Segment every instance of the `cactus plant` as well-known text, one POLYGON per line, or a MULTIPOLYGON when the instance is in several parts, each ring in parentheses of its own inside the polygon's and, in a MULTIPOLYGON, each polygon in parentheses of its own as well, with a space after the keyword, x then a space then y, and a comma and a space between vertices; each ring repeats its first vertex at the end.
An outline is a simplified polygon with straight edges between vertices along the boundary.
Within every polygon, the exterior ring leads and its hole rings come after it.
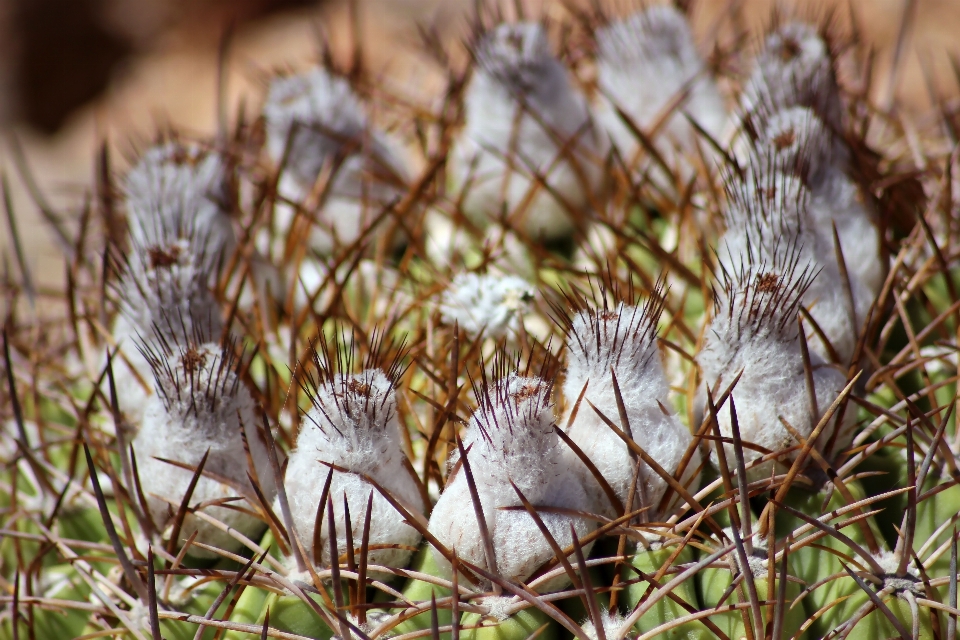
POLYGON ((92 200, 70 250, 67 284, 38 305, 23 252, 0 279, 4 318, 0 364, 1 637, 475 639, 772 638, 955 638, 957 627, 960 446, 956 424, 958 307, 957 154, 950 151, 958 124, 949 108, 915 119, 879 103, 856 73, 866 55, 857 31, 778 16, 748 52, 737 20, 724 15, 708 37, 688 24, 687 7, 532 7, 480 2, 456 53, 425 30, 425 46, 447 81, 440 95, 381 81, 361 64, 344 71, 331 61, 277 75, 263 92, 255 119, 242 110, 215 141, 177 134, 141 151, 126 171, 104 171, 96 191, 120 196, 92 200), (117 225, 100 233, 96 215, 117 225))

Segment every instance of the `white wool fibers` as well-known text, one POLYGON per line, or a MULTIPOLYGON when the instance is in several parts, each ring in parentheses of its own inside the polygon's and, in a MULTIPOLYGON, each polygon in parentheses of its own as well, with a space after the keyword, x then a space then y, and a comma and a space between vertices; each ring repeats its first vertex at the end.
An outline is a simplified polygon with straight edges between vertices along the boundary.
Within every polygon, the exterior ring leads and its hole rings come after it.
POLYGON ((296 449, 290 455, 285 478, 285 486, 296 530, 314 563, 320 566, 330 566, 330 532, 325 515, 320 529, 321 557, 314 559, 312 546, 318 506, 331 464, 346 469, 333 471, 329 494, 333 502, 336 546, 340 555, 347 550, 345 499, 348 506, 355 549, 359 548, 367 503, 372 494, 372 511, 369 538, 370 545, 395 545, 399 548, 372 549, 369 556, 370 563, 394 567, 404 567, 420 538, 419 532, 404 522, 404 517, 365 476, 370 478, 408 509, 422 513, 425 507, 415 481, 403 464, 404 453, 401 448, 396 393, 393 382, 379 369, 368 369, 358 374, 333 374, 319 383, 312 398, 313 407, 307 414, 298 437, 296 449))
POLYGON ((834 70, 832 54, 827 43, 813 25, 799 22, 789 22, 767 36, 764 48, 757 58, 755 67, 747 82, 741 98, 741 106, 744 112, 757 115, 772 114, 782 109, 798 106, 811 108, 827 127, 838 133, 843 128, 843 108, 834 70))
POLYGON ((131 240, 145 245, 169 243, 171 234, 186 234, 203 241, 205 255, 211 259, 226 260, 233 253, 237 241, 230 214, 229 172, 223 159, 218 153, 203 149, 197 145, 174 141, 148 148, 125 178, 124 191, 131 240))
MULTIPOLYGON (((553 550, 534 520, 525 510, 505 510, 501 507, 523 507, 514 485, 534 507, 556 507, 574 510, 589 510, 589 502, 577 476, 569 467, 555 431, 549 384, 541 379, 510 374, 477 394, 480 405, 471 420, 463 444, 475 482, 486 528, 490 535, 498 572, 508 580, 525 580, 554 556, 553 550)), ((455 550, 459 557, 490 570, 465 471, 460 467, 441 495, 431 515, 429 530, 446 548, 455 550)), ((537 511, 540 519, 560 546, 565 547, 572 543, 571 524, 580 539, 595 529, 595 522, 586 518, 548 511, 537 511)), ((555 590, 570 582, 565 575, 544 585, 543 590, 555 590)), ((449 562, 434 549, 435 560, 442 569, 449 573, 449 562)), ((584 544, 584 554, 588 553, 592 545, 584 544)))
MULTIPOLYGON (((266 127, 266 150, 274 165, 282 168, 277 188, 282 201, 277 204, 274 218, 277 233, 283 238, 290 230, 297 207, 303 207, 314 219, 309 236, 311 249, 326 255, 337 246, 353 242, 377 221, 384 209, 401 197, 408 179, 408 170, 399 148, 369 122, 365 106, 346 80, 320 67, 315 67, 303 73, 278 77, 271 83, 263 110, 266 127), (321 201, 311 200, 321 174, 330 176, 321 201)), ((380 224, 375 231, 381 231, 388 225, 380 224)))
MULTIPOLYGON (((613 423, 626 432, 669 474, 674 474, 692 439, 691 434, 673 412, 656 337, 656 327, 661 307, 655 300, 642 307, 630 306, 620 303, 611 309, 587 308, 576 312, 569 329, 567 343, 567 374, 563 389, 569 410, 562 424, 566 424, 579 397, 584 393, 575 417, 567 432, 570 437, 593 462, 625 507, 636 470, 636 463, 627 445, 591 407, 591 403, 613 423), (615 374, 629 425, 622 425, 613 379, 615 374)), ((642 462, 633 507, 651 507, 649 517, 655 519, 657 507, 668 486, 667 481, 642 462)), ((599 514, 614 515, 613 506, 587 468, 572 452, 566 452, 578 470, 599 514)), ((687 467, 688 472, 699 466, 696 456, 687 467)))
MULTIPOLYGON (((845 387, 846 377, 840 370, 829 365, 814 350, 809 353, 816 404, 815 414, 807 387, 797 315, 803 293, 812 278, 811 271, 797 271, 796 255, 794 261, 747 265, 737 273, 728 275, 715 296, 715 315, 706 333, 701 351, 697 357, 705 386, 719 393, 741 375, 732 393, 742 441, 755 444, 763 450, 743 448, 749 478, 769 477, 775 462, 753 463, 765 453, 781 451, 799 444, 780 420, 785 421, 805 439, 811 434, 822 414, 845 387)), ((733 436, 731 410, 730 404, 720 409, 718 417, 721 434, 727 437, 733 436)), ((852 416, 847 415, 835 446, 842 447, 848 442, 852 416)), ((775 467, 778 473, 783 473, 798 452, 792 451, 775 467)), ((823 452, 834 427, 829 426, 815 444, 823 452)), ((732 445, 724 445, 728 464, 733 465, 737 451, 732 445)))
MULTIPOLYGON (((232 352, 233 346, 208 343, 180 348, 168 353, 156 349, 151 354, 157 392, 147 402, 142 426, 132 444, 136 457, 140 480, 151 517, 160 530, 171 525, 194 474, 189 470, 163 462, 162 458, 195 468, 207 454, 204 470, 190 498, 189 506, 235 497, 244 498, 229 504, 259 510, 259 503, 247 474, 257 477, 263 495, 270 501, 275 494, 276 488, 255 402, 247 389, 236 377, 236 361, 232 352), (244 437, 254 466, 250 468, 244 446, 244 437)), ((230 551, 239 549, 242 545, 227 533, 189 513, 184 520, 180 535, 184 540, 195 530, 199 532, 196 541, 230 551)), ((208 505, 202 511, 249 537, 256 537, 266 525, 262 520, 226 506, 208 505)), ((211 553, 192 546, 190 554, 200 557, 215 557, 211 553)))
POLYGON ((487 337, 495 339, 516 335, 520 328, 522 317, 534 295, 534 286, 522 278, 510 275, 459 273, 453 280, 439 302, 443 322, 448 325, 456 324, 473 339, 482 333, 487 337))
POLYGON ((689 116, 716 140, 720 140, 728 119, 727 109, 714 81, 696 48, 692 33, 685 17, 675 7, 659 5, 612 22, 597 31, 597 82, 603 98, 598 109, 598 118, 609 133, 611 140, 626 160, 630 161, 640 148, 640 142, 614 107, 619 107, 642 130, 647 132, 675 105, 673 113, 657 132, 658 147, 673 163, 679 160, 678 150, 685 152, 695 151, 699 135, 683 114, 689 116))
POLYGON ((452 192, 463 196, 462 211, 478 225, 484 226, 506 214, 512 226, 535 238, 552 239, 568 236, 580 223, 581 212, 592 203, 593 197, 601 191, 604 180, 603 163, 605 140, 593 124, 585 97, 571 83, 565 66, 551 53, 544 28, 539 23, 525 22, 500 25, 485 33, 475 50, 477 65, 464 97, 465 125, 451 153, 452 192), (535 174, 548 183, 549 191, 539 184, 535 174))

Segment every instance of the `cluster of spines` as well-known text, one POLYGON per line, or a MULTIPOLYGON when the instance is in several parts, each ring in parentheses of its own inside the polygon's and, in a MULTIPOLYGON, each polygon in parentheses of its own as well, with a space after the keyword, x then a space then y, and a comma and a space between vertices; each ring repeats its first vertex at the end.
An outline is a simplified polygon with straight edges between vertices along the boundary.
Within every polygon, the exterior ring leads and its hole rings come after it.
MULTIPOLYGON (((745 327, 774 322, 776 332, 788 329, 788 321, 796 318, 803 294, 814 276, 812 266, 798 267, 798 242, 786 242, 782 238, 778 241, 787 249, 775 249, 761 258, 749 257, 740 263, 722 266, 715 301, 715 315, 735 316, 734 311, 738 311, 738 331, 743 331, 745 327), (732 300, 738 292, 743 294, 743 298, 752 301, 735 309, 732 300), (770 299, 763 299, 762 293, 770 293, 770 299), (772 267, 779 260, 783 261, 780 267, 772 267), (722 292, 728 296, 721 300, 722 292)), ((762 156, 763 160, 754 161, 753 168, 759 167, 759 162, 770 162, 767 167, 757 172, 761 175, 768 175, 796 173, 806 182, 809 178, 810 166, 802 162, 793 167, 775 165, 773 159, 768 156, 762 156)), ((769 209, 760 208, 751 213, 747 207, 748 217, 754 220, 760 219, 757 214, 769 215, 769 209)), ((732 188, 728 193, 729 202, 736 202, 738 195, 732 188)), ((799 157, 809 157, 813 151, 801 150, 799 157)), ((603 311, 608 313, 609 309, 604 298, 603 311)), ((754 201, 748 201, 749 206, 759 207, 754 201)), ((332 374, 327 377, 332 384, 335 378, 332 374)), ((656 321, 654 323, 652 341, 655 337, 656 321)), ((334 368, 329 366, 323 371, 332 372, 334 368)), ((397 379, 388 373, 388 377, 393 381, 397 379)), ((346 369, 352 369, 353 365, 349 363, 346 369)), ((761 119, 773 117, 765 114, 761 119)), ((766 106, 762 102, 760 111, 766 106)), ((187 333, 184 326, 181 333, 187 333)))
POLYGON ((679 12, 671 8, 662 6, 653 6, 644 11, 635 13, 624 20, 614 23, 608 24, 604 30, 604 37, 598 40, 597 45, 601 56, 610 60, 642 62, 663 58, 683 58, 690 51, 680 43, 693 42, 689 25, 679 12))
MULTIPOLYGON (((740 263, 730 269, 721 266, 719 283, 714 285, 714 316, 728 324, 726 328, 733 330, 735 343, 760 337, 789 338, 797 334, 796 321, 803 303, 803 296, 817 274, 809 265, 800 266, 800 253, 788 246, 783 252, 775 252, 770 262, 757 258, 749 250, 740 263)), ((712 331, 718 331, 715 321, 712 331)))
POLYGON ((538 71, 545 65, 554 61, 543 25, 538 23, 507 24, 503 24, 482 33, 469 49, 478 67, 514 89, 521 95, 534 89, 536 85, 538 71))
MULTIPOLYGON (((124 184, 130 233, 129 252, 118 252, 117 260, 121 273, 120 294, 130 307, 143 304, 161 320, 165 309, 176 308, 192 313, 195 307, 203 322, 210 308, 218 308, 211 289, 215 287, 228 253, 232 253, 235 241, 229 219, 229 204, 221 201, 227 191, 228 173, 218 153, 178 140, 166 142, 162 141, 147 150, 130 171, 124 184), (216 162, 216 170, 207 171, 212 175, 197 175, 198 167, 207 162, 216 162)), ((218 337, 205 335, 205 342, 218 337)), ((138 327, 144 333, 150 327, 138 327)))
POLYGON ((806 22, 794 21, 781 24, 768 36, 758 57, 753 75, 748 79, 742 104, 745 112, 759 118, 772 115, 783 109, 798 106, 810 108, 831 128, 839 133, 842 126, 842 107, 834 62, 836 53, 827 29, 819 29, 806 22))
POLYGON ((625 292, 621 292, 613 278, 607 278, 600 288, 592 297, 600 299, 600 305, 595 305, 581 292, 571 289, 563 292, 562 296, 572 315, 558 302, 550 301, 554 311, 554 319, 564 331, 570 344, 576 343, 579 348, 578 357, 582 357, 590 370, 606 375, 611 367, 618 367, 625 358, 631 365, 641 368, 653 357, 659 357, 656 339, 660 319, 666 303, 664 281, 660 278, 640 307, 628 308, 622 300, 636 300, 632 279, 625 292), (607 325, 615 319, 612 329, 607 325))
POLYGON ((828 129, 815 111, 803 106, 794 106, 767 113, 758 118, 757 113, 745 114, 742 123, 744 132, 750 140, 751 150, 750 166, 763 168, 769 171, 776 170, 800 177, 807 184, 814 182, 825 173, 848 162, 848 153, 842 140, 837 139, 835 133, 828 129))
POLYGON ((727 229, 764 247, 770 247, 779 239, 785 236, 799 240, 807 224, 805 217, 810 198, 809 193, 799 180, 779 171, 769 164, 755 164, 742 176, 731 170, 724 170, 724 190, 728 201, 724 213, 727 229))
POLYGON ((154 242, 132 238, 129 252, 120 252, 114 260, 121 277, 115 286, 121 302, 120 310, 134 326, 144 340, 162 336, 168 340, 183 341, 192 338, 200 342, 218 341, 223 330, 219 307, 211 287, 216 285, 221 261, 210 256, 207 235, 178 221, 161 225, 164 230, 154 242), (149 326, 138 326, 148 320, 149 326))
POLYGON ((485 436, 489 439, 488 430, 493 429, 505 429, 512 432, 514 426, 552 406, 550 401, 557 365, 556 361, 548 352, 544 352, 537 372, 531 371, 537 364, 534 357, 528 358, 525 366, 521 366, 521 354, 517 353, 512 359, 504 349, 499 349, 495 356, 490 374, 481 363, 479 380, 471 379, 478 408, 478 424, 485 436), (528 389, 529 394, 511 391, 511 379, 526 379, 539 381, 535 389, 528 389), (506 424, 501 425, 496 422, 495 411, 506 406, 506 424), (527 415, 521 415, 518 411, 521 402, 533 397, 537 398, 534 404, 523 402, 527 415))
POLYGON ((358 409, 369 418, 369 423, 385 428, 392 420, 393 403, 391 399, 407 367, 405 341, 387 343, 385 331, 374 331, 365 357, 357 373, 356 357, 358 349, 354 333, 348 346, 337 340, 332 348, 323 332, 309 351, 314 373, 298 377, 298 383, 322 419, 317 419, 309 412, 304 412, 306 418, 329 437, 334 435, 326 430, 331 427, 340 438, 349 437, 353 434, 344 434, 338 424, 343 424, 344 420, 355 421, 352 412, 358 409), (384 375, 389 387, 385 389, 378 389, 379 401, 374 401, 369 378, 379 372, 384 375), (347 401, 348 396, 363 396, 362 407, 352 407, 347 401), (320 398, 332 398, 334 407, 326 407, 320 398))
POLYGON ((243 356, 237 352, 237 340, 230 336, 220 345, 205 344, 200 336, 195 336, 184 344, 171 344, 157 332, 155 343, 142 342, 138 348, 153 370, 156 384, 155 389, 168 412, 176 406, 187 406, 186 416, 192 414, 199 419, 201 412, 208 415, 216 413, 224 398, 236 397, 241 385, 241 375, 244 362, 243 356), (206 351, 210 346, 218 346, 217 352, 211 354, 206 351), (212 365, 205 360, 211 356, 216 362, 212 365))
POLYGON ((275 162, 282 163, 289 169, 301 173, 303 178, 312 182, 320 172, 323 162, 336 155, 346 146, 357 143, 366 126, 365 115, 358 98, 353 92, 347 80, 317 66, 302 74, 280 75, 271 83, 263 110, 267 131, 268 152, 275 162), (310 139, 318 153, 315 164, 303 167, 301 155, 307 153, 306 140, 298 140, 298 135, 313 133, 310 139))

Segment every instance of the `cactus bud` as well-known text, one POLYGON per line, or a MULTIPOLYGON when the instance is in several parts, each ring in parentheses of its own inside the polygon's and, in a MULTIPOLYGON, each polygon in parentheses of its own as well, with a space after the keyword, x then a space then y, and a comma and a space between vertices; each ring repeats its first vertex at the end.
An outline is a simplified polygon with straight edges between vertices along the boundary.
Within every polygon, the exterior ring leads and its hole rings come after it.
MULTIPOLYGON (((255 401, 239 377, 240 359, 236 356, 234 343, 229 340, 222 345, 210 343, 175 346, 167 344, 140 344, 141 350, 153 369, 156 393, 147 403, 142 426, 132 444, 136 455, 141 483, 152 521, 161 530, 172 524, 193 477, 193 471, 165 462, 162 458, 194 469, 207 456, 203 472, 190 497, 189 506, 204 505, 204 512, 248 537, 257 537, 265 527, 264 521, 233 507, 241 504, 219 502, 238 497, 248 502, 246 509, 260 510, 259 501, 252 487, 250 477, 257 478, 261 492, 268 500, 273 498, 275 486, 255 401), (248 453, 253 465, 247 465, 248 453)), ((226 532, 188 512, 179 533, 184 539, 194 530, 198 531, 197 542, 228 550, 240 549, 240 543, 226 532)), ((212 553, 192 545, 190 553, 198 557, 210 557, 212 553)))
POLYGON ((585 98, 571 85, 566 68, 551 53, 544 27, 540 23, 526 22, 514 24, 501 24, 481 34, 473 50, 476 66, 465 96, 465 126, 450 156, 455 187, 463 192, 463 212, 481 226, 499 218, 505 209, 511 225, 536 238, 555 239, 567 236, 580 224, 581 211, 591 203, 591 196, 599 192, 603 180, 602 161, 602 141, 592 123, 585 98), (549 186, 549 191, 538 184, 533 175, 540 174, 549 186))

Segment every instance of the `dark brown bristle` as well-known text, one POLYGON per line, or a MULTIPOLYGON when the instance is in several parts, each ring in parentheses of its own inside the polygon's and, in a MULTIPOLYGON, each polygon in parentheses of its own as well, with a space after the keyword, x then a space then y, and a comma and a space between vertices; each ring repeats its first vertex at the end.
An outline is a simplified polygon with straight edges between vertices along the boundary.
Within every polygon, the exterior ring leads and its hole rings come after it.
POLYGON ((788 147, 794 143, 796 139, 795 131, 789 130, 784 132, 773 138, 772 142, 778 150, 781 150, 788 147))
POLYGON ((776 291, 779 284, 779 276, 775 273, 763 273, 757 275, 755 286, 758 292, 769 293, 776 291))
POLYGON ((164 248, 155 245, 147 249, 150 267, 157 268, 167 268, 177 263, 180 255, 180 248, 174 245, 164 248))
POLYGON ((206 354, 202 353, 194 346, 191 346, 182 354, 181 361, 185 370, 189 374, 194 374, 206 364, 206 354))

